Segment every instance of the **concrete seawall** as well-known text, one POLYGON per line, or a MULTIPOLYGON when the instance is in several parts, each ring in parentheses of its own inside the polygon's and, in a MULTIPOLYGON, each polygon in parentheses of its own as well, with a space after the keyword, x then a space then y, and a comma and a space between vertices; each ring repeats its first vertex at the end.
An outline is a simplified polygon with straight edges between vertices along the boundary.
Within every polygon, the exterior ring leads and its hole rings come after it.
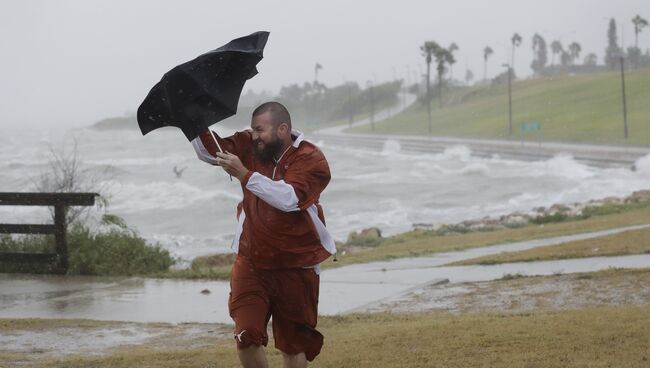
POLYGON ((530 161, 544 160, 560 154, 570 155, 577 161, 596 167, 622 167, 631 168, 637 160, 650 154, 650 147, 638 147, 606 146, 582 144, 572 144, 549 142, 527 142, 499 140, 450 138, 446 137, 393 135, 355 134, 322 132, 311 136, 314 141, 321 140, 327 144, 351 146, 370 149, 381 150, 387 140, 395 140, 399 142, 401 150, 405 152, 426 153, 440 153, 451 146, 462 145, 472 150, 472 155, 487 157, 498 154, 501 158, 530 161))

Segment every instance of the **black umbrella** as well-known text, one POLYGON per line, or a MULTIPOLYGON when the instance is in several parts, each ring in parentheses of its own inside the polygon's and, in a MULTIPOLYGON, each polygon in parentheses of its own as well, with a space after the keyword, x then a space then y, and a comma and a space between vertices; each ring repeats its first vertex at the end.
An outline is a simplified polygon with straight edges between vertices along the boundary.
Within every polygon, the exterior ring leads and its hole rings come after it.
POLYGON ((257 32, 247 36, 236 39, 223 46, 199 56, 193 60, 177 66, 165 74, 161 80, 151 90, 138 109, 137 116, 138 123, 143 135, 155 129, 166 126, 175 126, 181 129, 189 141, 197 137, 199 133, 215 123, 235 114, 244 82, 257 74, 256 64, 263 58, 263 51, 270 32, 257 32))

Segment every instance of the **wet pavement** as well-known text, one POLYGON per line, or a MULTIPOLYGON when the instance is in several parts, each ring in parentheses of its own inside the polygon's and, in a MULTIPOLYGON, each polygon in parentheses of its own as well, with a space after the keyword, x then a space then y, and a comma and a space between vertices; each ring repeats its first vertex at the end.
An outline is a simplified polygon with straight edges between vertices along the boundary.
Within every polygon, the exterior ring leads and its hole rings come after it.
MULTIPOLYGON (((0 318, 77 318, 110 321, 151 322, 179 323, 184 322, 231 323, 226 306, 229 289, 228 282, 133 278, 112 278, 73 276, 53 276, 0 274, 0 318)), ((507 251, 522 250, 570 241, 592 238, 650 226, 643 225, 576 235, 534 240, 472 249, 460 252, 439 253, 430 256, 354 265, 324 271, 321 276, 321 287, 319 312, 325 316, 364 310, 367 306, 402 295, 413 290, 447 279, 452 283, 494 280, 507 274, 540 275, 596 271, 612 267, 629 268, 644 268, 650 266, 650 254, 613 257, 604 257, 480 266, 440 267, 451 262, 507 251)))

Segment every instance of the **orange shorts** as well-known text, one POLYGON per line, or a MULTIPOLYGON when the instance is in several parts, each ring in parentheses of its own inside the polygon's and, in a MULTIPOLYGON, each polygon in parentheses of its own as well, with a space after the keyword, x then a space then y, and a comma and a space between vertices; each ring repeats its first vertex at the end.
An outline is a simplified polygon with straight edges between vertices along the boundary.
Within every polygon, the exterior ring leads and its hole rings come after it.
POLYGON ((313 269, 294 268, 290 269, 257 269, 244 256, 237 256, 232 268, 230 284, 231 290, 228 305, 230 314, 235 322, 235 339, 240 350, 253 345, 266 346, 268 341, 267 325, 272 316, 272 325, 275 347, 286 354, 293 355, 304 352, 308 361, 312 361, 320 352, 323 342, 323 335, 315 329, 317 322, 317 310, 319 290, 319 277, 313 269))

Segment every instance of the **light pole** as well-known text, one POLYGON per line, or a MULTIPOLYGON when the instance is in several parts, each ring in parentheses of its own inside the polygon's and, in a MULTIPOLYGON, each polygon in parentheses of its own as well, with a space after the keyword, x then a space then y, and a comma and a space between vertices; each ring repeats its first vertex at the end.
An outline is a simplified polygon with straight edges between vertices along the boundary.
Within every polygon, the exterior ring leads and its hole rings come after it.
POLYGON ((508 95, 509 117, 509 124, 508 133, 510 137, 512 134, 512 100, 511 95, 512 97, 511 88, 511 82, 512 74, 511 67, 510 65, 506 63, 507 64, 502 64, 502 66, 507 68, 508 78, 508 95))
POLYGON ((620 56, 621 75, 622 91, 623 116, 624 120, 624 137, 627 143, 628 135, 627 117, 626 102, 626 90, 625 86, 624 69, 624 57, 620 56))
POLYGON ((374 99, 373 82, 369 80, 368 82, 367 80, 367 85, 369 90, 370 110, 370 116, 371 130, 373 133, 375 129, 374 124, 374 99))

